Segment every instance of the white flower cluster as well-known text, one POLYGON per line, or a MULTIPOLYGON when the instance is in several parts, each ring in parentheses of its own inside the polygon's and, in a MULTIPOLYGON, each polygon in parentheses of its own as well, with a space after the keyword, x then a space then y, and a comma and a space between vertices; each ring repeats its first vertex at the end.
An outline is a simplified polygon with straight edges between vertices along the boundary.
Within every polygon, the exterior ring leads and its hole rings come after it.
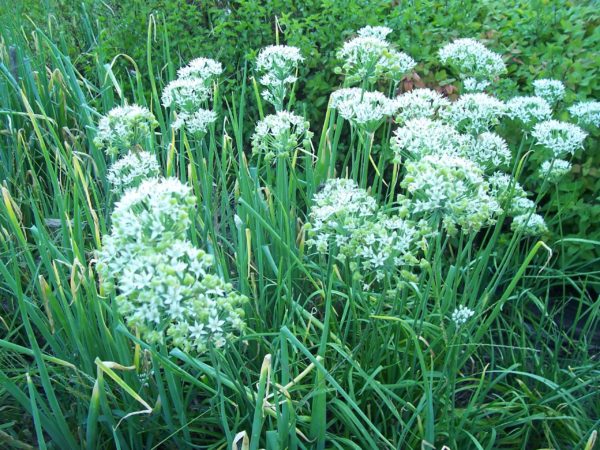
POLYGON ((179 124, 185 124, 187 130, 191 133, 197 135, 205 135, 208 131, 208 127, 217 120, 217 113, 211 110, 201 108, 190 114, 183 113, 178 116, 177 120, 173 123, 173 127, 177 129, 179 124))
POLYGON ((415 89, 399 96, 396 100, 396 106, 399 110, 395 120, 399 123, 403 123, 409 120, 425 118, 430 119, 437 117, 439 111, 446 108, 450 105, 450 101, 434 90, 422 88, 423 89, 415 89))
POLYGON ((506 72, 506 67, 500 55, 491 51, 478 41, 467 38, 462 39, 458 39, 442 47, 439 52, 440 59, 443 64, 448 64, 456 70, 464 81, 464 87, 469 92, 475 92, 482 91, 494 79, 506 72))
POLYGON ((542 235, 548 232, 548 229, 545 222, 543 217, 541 215, 534 213, 530 214, 524 214, 514 217, 511 226, 511 228, 513 231, 522 233, 527 236, 535 236, 542 235))
POLYGON ((131 151, 112 165, 108 171, 107 179, 112 186, 112 191, 116 193, 122 193, 128 189, 139 186, 145 180, 151 178, 157 178, 160 173, 160 167, 154 154, 144 151, 135 152, 131 151))
POLYGON ((381 124, 385 118, 392 116, 397 111, 397 106, 395 101, 390 99, 380 92, 373 92, 365 91, 359 88, 344 88, 336 91, 331 94, 330 107, 336 109, 343 118, 349 121, 352 125, 370 132, 374 132, 381 124))
POLYGON ((524 214, 529 214, 535 210, 535 203, 528 198, 528 194, 518 182, 511 176, 502 172, 496 172, 487 179, 490 186, 490 193, 498 202, 501 207, 506 211, 507 215, 513 217, 524 214))
MULTIPOLYGON (((369 221, 365 222, 363 226, 358 228, 349 238, 348 242, 341 245, 338 259, 344 260, 352 258, 351 268, 362 274, 374 274, 375 280, 380 281, 388 274, 399 268, 415 266, 419 263, 419 259, 415 256, 418 252, 419 240, 424 231, 408 221, 397 216, 390 217, 381 213, 369 221)), ((345 236, 338 234, 336 238, 341 241, 345 236)), ((362 275, 362 279, 368 278, 362 275)))
POLYGON ((583 148, 583 142, 588 135, 579 126, 567 122, 563 122, 555 120, 548 120, 535 125, 532 132, 532 136, 537 140, 537 144, 542 146, 552 151, 555 158, 560 158, 568 154, 573 154, 579 148, 583 148))
POLYGON ((548 102, 541 97, 531 96, 520 96, 510 99, 507 103, 507 116, 513 119, 517 119, 523 123, 527 128, 541 121, 549 120, 552 115, 552 110, 548 102))
POLYGON ((497 124, 506 111, 506 106, 503 102, 496 98, 484 93, 477 93, 473 94, 465 94, 461 96, 447 108, 441 111, 442 119, 456 128, 461 131, 465 131, 469 133, 476 134, 486 131, 497 124))
POLYGON ((423 235, 425 229, 397 216, 390 216, 377 212, 377 205, 374 198, 352 180, 344 179, 330 179, 325 184, 322 190, 313 197, 314 204, 310 211, 310 227, 308 233, 307 245, 314 247, 319 254, 331 254, 341 262, 348 262, 350 268, 360 279, 381 281, 386 275, 391 275, 395 270, 416 265, 419 261, 415 256, 418 252, 419 241, 423 235))
POLYGON ((600 127, 600 101, 583 101, 575 104, 570 107, 569 110, 570 115, 576 119, 581 125, 585 126, 589 126, 600 127))
POLYGON ((158 125, 154 116, 146 107, 135 105, 127 105, 113 108, 104 116, 99 121, 97 134, 94 140, 95 145, 102 148, 110 155, 115 156, 121 153, 126 153, 132 148, 137 145, 143 146, 147 141, 153 131, 158 125))
POLYGON ((405 202, 413 216, 421 216, 428 220, 436 221, 441 219, 443 226, 450 235, 455 234, 459 226, 464 233, 479 231, 483 227, 494 223, 496 216, 502 212, 497 200, 489 193, 489 186, 484 177, 483 171, 474 163, 461 157, 449 156, 440 157, 428 155, 417 161, 410 161, 406 163, 406 175, 400 185, 408 191, 409 201, 405 202))
POLYGON ((304 60, 298 48, 292 46, 279 45, 264 47, 258 55, 256 63, 257 71, 261 74, 259 81, 266 89, 262 92, 263 98, 274 105, 277 111, 283 109, 283 103, 287 90, 287 85, 294 84, 297 80, 296 72, 299 64, 304 60))
POLYGON ((275 114, 269 115, 259 121, 252 137, 252 144, 253 154, 260 154, 264 156, 266 162, 270 162, 279 157, 287 157, 294 153, 298 148, 303 147, 309 150, 312 133, 309 129, 309 123, 302 117, 287 111, 280 111, 275 114))
POLYGON ((551 105, 553 106, 559 101, 563 99, 565 95, 565 87, 563 83, 559 80, 547 79, 540 79, 533 82, 535 95, 544 99, 551 105))
POLYGON ((318 253, 327 253, 334 241, 338 247, 348 243, 348 236, 361 227, 376 214, 377 206, 375 199, 369 195, 352 180, 346 179, 329 179, 320 191, 316 193, 313 199, 314 204, 309 214, 311 226, 307 242, 308 246, 315 246, 318 253), (338 234, 342 238, 335 238, 338 234))
POLYGON ((350 85, 363 82, 373 83, 382 78, 390 79, 396 82, 400 81, 404 75, 414 69, 416 62, 409 56, 392 48, 391 44, 384 39, 392 31, 386 27, 369 27, 359 29, 357 37, 345 43, 337 53, 337 57, 343 61, 341 70, 345 74, 346 80, 350 85))
POLYGON ((456 327, 459 328, 467 322, 475 313, 473 310, 463 305, 460 306, 453 311, 451 315, 451 319, 455 324, 456 327))
POLYGON ((535 213, 536 206, 534 202, 528 198, 527 194, 520 184, 514 178, 504 173, 498 172, 489 177, 490 190, 491 194, 496 198, 501 206, 505 208, 507 215, 513 218, 511 226, 511 230, 521 232, 527 236, 541 235, 547 232, 547 227, 542 216, 535 213))
POLYGON ((539 174, 540 178, 545 179, 552 183, 556 183, 568 173, 571 171, 572 166, 570 162, 560 159, 556 159, 552 161, 544 161, 541 165, 539 170, 539 174))
POLYGON ((206 85, 205 80, 198 78, 177 78, 169 83, 162 92, 162 102, 165 107, 173 107, 179 113, 188 114, 203 106, 209 99, 212 91, 210 87, 206 85))
POLYGON ((470 136, 462 135, 452 127, 439 121, 431 120, 427 118, 409 119, 403 126, 395 130, 390 144, 395 156, 393 161, 398 162, 402 161, 402 156, 408 156, 412 159, 418 159, 428 155, 439 155, 437 156, 450 155, 459 156, 465 152, 464 148, 470 144, 470 136))
POLYGON ((207 133, 209 125, 215 122, 217 118, 217 114, 207 108, 212 93, 213 85, 223 70, 221 64, 214 60, 206 58, 197 58, 178 70, 178 78, 170 82, 162 92, 162 102, 165 107, 171 107, 178 115, 171 125, 175 129, 185 127, 190 133, 201 136, 207 133))
POLYGON ((493 132, 484 132, 472 139, 470 145, 464 146, 463 157, 464 157, 476 163, 481 167, 485 169, 494 169, 505 166, 508 166, 512 158, 511 152, 504 138, 493 132))
POLYGON ((406 122, 403 127, 396 129, 390 143, 391 148, 394 153, 394 162, 400 162, 405 154, 413 159, 419 159, 426 155, 435 155, 439 157, 456 156, 465 158, 477 164, 484 169, 494 169, 508 164, 512 156, 507 144, 501 136, 491 132, 485 132, 475 137, 459 133, 455 128, 439 121, 424 118, 420 119, 413 119, 406 122))
POLYGON ((144 339, 151 343, 168 343, 188 351, 205 352, 210 345, 220 347, 237 332, 244 330, 242 305, 247 299, 234 291, 232 286, 211 272, 215 262, 212 257, 194 246, 185 236, 191 221, 190 213, 195 205, 195 198, 189 187, 174 179, 148 179, 136 188, 128 190, 117 204, 112 214, 112 234, 105 236, 102 248, 98 255, 97 269, 105 289, 117 291, 116 303, 118 308, 130 327, 136 328, 144 339))
POLYGON ((377 38, 381 40, 385 40, 389 34, 393 32, 391 28, 383 26, 366 26, 357 31, 358 37, 373 37, 377 38))
POLYGON ((182 79, 200 79, 205 81, 205 83, 211 83, 222 74, 223 70, 221 63, 209 58, 200 57, 192 60, 185 66, 178 69, 178 77, 182 79))

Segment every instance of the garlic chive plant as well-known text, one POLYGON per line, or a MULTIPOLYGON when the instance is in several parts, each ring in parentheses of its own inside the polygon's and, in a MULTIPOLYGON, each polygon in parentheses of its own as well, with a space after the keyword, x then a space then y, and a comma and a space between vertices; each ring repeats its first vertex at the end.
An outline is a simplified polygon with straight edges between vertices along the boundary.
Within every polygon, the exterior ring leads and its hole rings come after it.
POLYGON ((567 122, 563 122, 555 120, 549 120, 536 124, 533 129, 532 135, 536 140, 537 144, 551 151, 554 157, 559 158, 563 157, 569 154, 573 154, 576 150, 583 147, 583 142, 588 134, 578 126, 567 122))
POLYGON ((393 48, 392 44, 385 39, 392 30, 386 27, 368 27, 362 28, 358 32, 358 36, 344 43, 342 47, 337 53, 337 57, 342 61, 342 66, 337 70, 345 76, 345 83, 352 85, 359 84, 364 90, 370 90, 378 80, 383 79, 391 81, 394 86, 408 73, 414 69, 416 62, 408 55, 393 48))
POLYGON ((252 150, 253 154, 262 157, 267 164, 271 164, 275 159, 282 158, 290 158, 298 150, 303 149, 310 153, 310 141, 312 134, 309 129, 309 123, 302 117, 286 111, 280 111, 275 114, 267 116, 258 123, 252 138, 252 150))
POLYGON ((506 67, 500 55, 491 51, 478 41, 467 38, 456 40, 440 49, 439 56, 442 63, 450 66, 456 71, 463 82, 464 89, 468 92, 481 92, 497 78, 506 72, 506 67))
POLYGON ((164 106, 173 110, 176 116, 171 125, 173 129, 177 130, 183 127, 191 134, 200 139, 205 136, 208 131, 208 127, 216 121, 217 117, 216 113, 210 109, 210 103, 218 78, 223 73, 222 65, 217 61, 206 58, 197 58, 178 70, 178 78, 170 82, 164 89, 162 95, 162 102, 164 106))
POLYGON ((330 107, 338 112, 340 116, 350 123, 353 133, 356 137, 357 143, 352 149, 351 160, 352 174, 354 178, 359 177, 359 183, 361 187, 365 187, 367 183, 367 174, 369 166, 373 163, 371 154, 375 133, 386 120, 393 116, 397 109, 397 105, 395 101, 376 91, 372 92, 366 91, 361 88, 344 88, 331 93, 330 107))
POLYGON ((564 98, 565 94, 565 89, 564 85, 561 81, 552 79, 541 79, 533 81, 533 84, 535 95, 544 99, 553 107, 560 101, 564 98))
MULTIPOLYGON (((33 54, 27 46, 13 53, 0 26, 0 173, 8 175, 0 187, 0 356, 0 441, 22 448, 238 448, 331 448, 592 448, 600 394, 593 333, 600 323, 597 238, 571 232, 574 219, 593 229, 594 222, 573 208, 575 176, 591 180, 586 172, 598 133, 598 103, 556 86, 503 83, 496 95, 495 80, 506 72, 501 58, 473 40, 454 41, 437 55, 425 55, 426 88, 410 90, 402 76, 420 68, 396 46, 392 27, 362 27, 339 51, 342 66, 328 106, 316 140, 305 117, 317 116, 302 92, 291 94, 304 61, 298 49, 278 45, 259 52, 254 100, 245 84, 221 96, 218 82, 224 68, 215 60, 198 57, 182 68, 161 93, 167 115, 155 88, 142 85, 168 71, 151 73, 121 87, 116 97, 108 92, 122 76, 95 82, 82 74, 107 73, 101 54, 92 49, 99 70, 80 71, 36 28, 33 54), (450 65, 459 79, 443 89, 430 68, 450 65), (112 98, 131 98, 148 106, 111 106, 112 98), (106 106, 97 125, 87 113, 106 106), (94 146, 83 131, 97 129, 94 146), (102 165, 111 160, 105 183, 102 165), (564 319, 574 310, 573 325, 564 319)), ((173 67, 173 61, 157 61, 150 32, 147 67, 173 67)))
POLYGON ((112 109, 104 116, 100 120, 98 124, 97 134, 94 141, 97 146, 105 150, 107 154, 113 157, 126 152, 135 147, 146 148, 151 134, 158 124, 154 116, 146 107, 135 105, 125 105, 116 107, 112 109))
POLYGON ((360 281, 362 289, 369 290, 387 277, 387 281, 410 278, 410 268, 419 264, 418 254, 427 230, 423 223, 417 224, 402 218, 398 215, 388 215, 380 211, 375 199, 351 179, 329 179, 321 190, 315 195, 309 217, 309 223, 307 245, 322 255, 335 258, 349 270, 348 282, 360 281))
POLYGON ((443 121, 450 124, 459 130, 476 135, 481 132, 488 131, 500 122, 506 111, 506 105, 500 100, 490 95, 483 93, 476 93, 472 94, 465 94, 461 96, 447 108, 442 111, 441 116, 443 121))
POLYGON ((426 220, 436 229, 440 224, 451 235, 456 234, 459 228, 464 233, 478 232, 482 228, 493 224, 502 212, 497 200, 491 195, 489 186, 485 179, 483 171, 476 163, 464 158, 446 155, 434 156, 428 155, 417 161, 407 161, 406 166, 406 175, 400 185, 406 189, 407 197, 403 199, 403 205, 410 213, 412 217, 426 220))
POLYGON ((402 124, 412 119, 434 119, 439 118, 440 111, 445 109, 450 105, 450 101, 434 90, 424 88, 420 88, 405 93, 396 98, 396 106, 398 110, 395 119, 397 123, 402 124))
POLYGON ((178 347, 187 352, 202 353, 209 349, 222 347, 245 327, 243 305, 246 299, 214 272, 214 258, 196 247, 186 239, 186 233, 191 223, 191 215, 196 201, 189 187, 174 179, 151 179, 145 181, 138 187, 127 191, 116 205, 111 217, 113 225, 111 234, 105 237, 102 249, 98 256, 97 269, 107 292, 115 291, 118 309, 129 326, 137 331, 146 342, 178 347))
POLYGON ((107 179, 112 186, 113 192, 120 195, 129 189, 139 186, 143 180, 159 177, 160 172, 160 167, 155 155, 146 151, 131 151, 113 164, 108 170, 107 179))
POLYGON ((548 120, 552 117, 552 110, 550 105, 543 97, 529 96, 518 96, 509 100, 506 105, 507 109, 507 116, 515 120, 519 120, 527 130, 537 123, 548 120))
POLYGON ((259 81, 265 88, 262 94, 263 98, 274 106, 277 112, 284 110, 284 102, 288 92, 289 86, 294 84, 297 80, 297 71, 299 65, 304 59, 298 48, 291 46, 277 45, 263 48, 259 54, 256 63, 256 68, 260 76, 259 81))
POLYGON ((597 127, 596 128, 600 127, 600 101, 581 101, 568 108, 570 114, 581 126, 597 127))

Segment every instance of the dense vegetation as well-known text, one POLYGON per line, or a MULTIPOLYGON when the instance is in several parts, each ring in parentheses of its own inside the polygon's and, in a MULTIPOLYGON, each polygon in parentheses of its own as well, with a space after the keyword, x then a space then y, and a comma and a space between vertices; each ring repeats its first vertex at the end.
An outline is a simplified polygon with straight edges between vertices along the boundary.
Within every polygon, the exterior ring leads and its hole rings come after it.
POLYGON ((598 99, 599 16, 595 2, 345 1, 57 1, 0 2, 0 446, 11 448, 372 448, 593 449, 600 423, 600 232, 598 118, 586 103, 598 99), (468 41, 460 51, 488 58, 473 71, 446 44, 465 37, 483 42, 487 49, 468 41), (362 53, 379 52, 372 67, 362 53))

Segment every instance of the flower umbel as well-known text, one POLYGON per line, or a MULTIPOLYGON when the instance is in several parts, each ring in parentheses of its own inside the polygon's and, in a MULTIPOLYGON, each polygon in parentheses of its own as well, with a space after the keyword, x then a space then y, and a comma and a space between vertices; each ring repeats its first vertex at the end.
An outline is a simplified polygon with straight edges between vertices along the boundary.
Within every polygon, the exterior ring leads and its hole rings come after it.
POLYGON ((556 159, 552 161, 544 161, 541 166, 539 170, 539 174, 540 178, 545 179, 552 183, 556 183, 571 171, 572 166, 570 162, 560 159, 556 159))
POLYGON ((261 74, 259 81, 266 88, 262 93, 263 98, 274 105, 277 111, 282 110, 285 97, 287 93, 287 86, 296 82, 297 78, 296 73, 299 63, 304 60, 298 48, 292 46, 279 45, 275 46, 269 46, 262 49, 259 54, 256 63, 257 71, 261 74))
POLYGON ((440 158, 429 154, 418 161, 410 161, 406 163, 406 176, 400 185, 407 189, 410 200, 404 202, 414 217, 420 216, 429 221, 441 220, 443 227, 451 234, 455 234, 459 226, 464 233, 479 231, 483 227, 494 223, 496 216, 502 212, 496 200, 489 192, 489 187, 483 176, 483 172, 475 163, 460 157, 447 156, 440 158))
POLYGON ((544 99, 552 106, 553 106, 559 101, 563 99, 565 95, 565 89, 564 85, 561 81, 557 80, 549 79, 540 79, 533 82, 535 95, 544 99))
POLYGON ((166 343, 187 351, 204 352, 209 346, 222 347, 234 334, 244 329, 242 305, 247 299, 234 291, 232 286, 213 273, 214 261, 212 256, 197 248, 184 237, 191 222, 190 214, 195 202, 195 197, 188 186, 181 184, 177 179, 151 179, 126 192, 113 211, 111 234, 105 237, 102 248, 98 255, 97 269, 105 289, 116 292, 117 307, 129 326, 137 329, 143 339, 150 343, 166 343))
POLYGON ((374 92, 364 91, 359 88, 344 88, 336 91, 332 93, 330 102, 331 108, 336 109, 342 117, 350 122, 353 126, 373 133, 381 124, 385 118, 393 115, 397 108, 396 102, 379 92, 374 92))
POLYGON ((568 154, 573 154, 579 148, 583 148, 583 142, 588 135, 578 126, 570 123, 553 120, 548 120, 535 125, 532 132, 532 136, 537 140, 537 144, 550 149, 556 158, 560 158, 568 154))
POLYGON ((570 107, 569 110, 570 115, 576 119, 581 126, 589 126, 600 127, 600 101, 584 101, 575 104, 570 107))
POLYGON ((412 119, 417 119, 424 118, 431 119, 435 118, 440 110, 446 108, 450 105, 450 101, 437 92, 430 89, 415 89, 411 91, 403 94, 396 99, 396 105, 399 111, 396 117, 396 122, 403 123, 412 119))
POLYGON ((500 118, 505 114, 506 106, 503 102, 485 93, 478 93, 474 94, 464 94, 456 101, 451 104, 448 108, 443 110, 441 114, 444 121, 455 127, 460 131, 464 131, 474 134, 478 134, 487 131, 497 124, 500 118))
POLYGON ((506 67, 500 55, 491 51, 478 41, 467 38, 458 39, 442 47, 439 52, 440 59, 443 64, 447 64, 454 68, 462 79, 465 80, 464 86, 467 91, 474 92, 483 90, 493 79, 506 72, 506 67))
POLYGON ((455 324, 458 329, 467 322, 475 313, 473 310, 463 305, 461 305, 452 312, 451 319, 455 324))
POLYGON ((268 163, 279 157, 288 157, 300 147, 310 149, 310 141, 312 134, 309 129, 309 123, 302 117, 286 111, 281 111, 275 114, 267 116, 257 124, 255 131, 252 137, 252 144, 253 154, 262 154, 268 163))
POLYGON ((107 179, 112 186, 112 191, 116 193, 122 193, 126 190, 140 185, 145 180, 151 178, 157 178, 160 173, 160 167, 155 155, 145 151, 131 152, 126 155, 113 164, 108 171, 107 179))
POLYGON ((511 118, 520 120, 526 127, 530 127, 535 124, 541 121, 549 120, 552 115, 552 110, 548 102, 541 97, 529 96, 520 96, 510 99, 507 103, 507 116, 511 118))
POLYGON ((358 31, 359 36, 345 43, 337 53, 337 57, 343 61, 341 69, 350 85, 363 82, 370 84, 374 83, 381 78, 386 78, 397 82, 401 80, 403 76, 414 68, 416 63, 411 57, 402 52, 395 50, 385 38, 391 30, 385 27, 365 27, 358 31))
POLYGON ((146 107, 135 105, 127 105, 113 108, 104 116, 100 120, 98 126, 98 133, 94 140, 94 143, 105 150, 109 155, 115 156, 120 153, 125 153, 137 145, 143 146, 147 141, 158 124, 154 116, 146 107))

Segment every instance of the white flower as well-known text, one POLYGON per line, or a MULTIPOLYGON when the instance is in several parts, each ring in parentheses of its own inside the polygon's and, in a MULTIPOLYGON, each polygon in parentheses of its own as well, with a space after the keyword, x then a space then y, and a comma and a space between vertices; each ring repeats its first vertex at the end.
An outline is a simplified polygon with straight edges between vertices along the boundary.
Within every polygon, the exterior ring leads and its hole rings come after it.
POLYGON ((308 246, 315 246, 318 252, 326 253, 333 238, 337 235, 349 235, 367 220, 375 216, 377 205, 374 198, 370 196, 352 180, 346 179, 329 179, 320 191, 315 194, 309 215, 311 226, 307 242, 308 246))
POLYGON ((551 105, 553 105, 564 98, 565 94, 565 89, 564 85, 561 81, 557 80, 549 79, 540 79, 533 82, 535 95, 544 99, 551 105))
POLYGON ((180 68, 177 73, 179 78, 196 78, 204 80, 206 82, 221 75, 223 71, 221 63, 212 59, 199 57, 189 62, 188 65, 180 68))
POLYGON ((451 319, 455 324, 457 328, 458 328, 465 324, 475 313, 474 311, 469 308, 465 306, 460 306, 453 311, 451 315, 451 319))
POLYGON ((258 123, 252 138, 252 144, 253 154, 263 154, 266 160, 270 161, 277 157, 283 157, 288 156, 302 146, 309 147, 312 134, 309 130, 309 123, 302 117, 286 111, 281 111, 275 114, 267 116, 258 123))
POLYGON ((366 26, 358 30, 357 34, 361 37, 374 37, 383 40, 385 40, 388 34, 392 33, 393 30, 391 28, 383 26, 366 26))
POLYGON ((465 88, 470 91, 478 91, 484 89, 487 85, 489 81, 506 72, 506 67, 501 56, 487 49, 484 45, 473 39, 465 38, 463 39, 458 39, 442 47, 439 52, 440 59, 443 64, 447 64, 453 67, 465 81, 465 88))
POLYGON ((384 119, 394 114, 397 108, 396 102, 379 92, 372 92, 364 91, 359 88, 347 88, 337 90, 331 94, 330 107, 339 111, 340 115, 354 126, 373 132, 379 127, 384 119))
POLYGON ((559 158, 567 154, 573 154, 579 148, 583 148, 583 142, 587 136, 586 132, 576 125, 570 123, 553 120, 548 120, 535 125, 532 132, 532 136, 537 139, 537 144, 545 147, 552 151, 555 157, 559 158))
POLYGON ((507 102, 507 115, 512 119, 519 119, 524 125, 528 127, 541 121, 549 120, 552 115, 551 107, 546 100, 541 97, 529 96, 531 97, 523 96, 519 97, 514 97, 507 102))
POLYGON ((121 152, 126 152, 136 145, 140 145, 144 144, 158 125, 154 116, 146 107, 135 105, 127 105, 113 108, 104 116, 99 120, 97 135, 93 142, 98 146, 105 149, 107 153, 114 156, 121 152))
POLYGON ((395 121, 402 123, 412 119, 427 118, 434 118, 440 110, 449 106, 450 102, 439 93, 430 89, 416 89, 403 94, 396 99, 396 105, 399 110, 395 121))
POLYGON ((162 96, 162 102, 165 107, 171 107, 180 112, 191 113, 202 107, 208 100, 212 93, 211 89, 206 85, 205 80, 198 78, 178 78, 167 85, 163 91, 162 96))
POLYGON ((600 127, 600 101, 583 101, 573 105, 569 108, 569 112, 571 116, 577 119, 578 123, 585 126, 591 126, 600 127))
POLYGON ((176 130, 185 127, 191 134, 204 135, 207 131, 207 127, 216 121, 217 117, 216 113, 206 108, 212 95, 212 91, 215 80, 223 71, 221 64, 213 59, 203 58, 197 58, 178 70, 178 78, 167 85, 162 94, 162 102, 165 107, 171 107, 177 114, 176 119, 171 123, 171 127, 176 130))
MULTIPOLYGON (((402 52, 394 50, 389 42, 385 41, 384 30, 374 31, 374 29, 367 30, 364 28, 359 31, 359 36, 345 43, 337 53, 337 57, 343 61, 342 68, 348 83, 353 84, 364 81, 372 83, 381 78, 388 78, 399 82, 403 76, 414 68, 416 63, 411 57, 402 52)), ((386 27, 376 27, 384 29, 386 27)))
POLYGON ((112 229, 110 235, 104 237, 102 249, 97 256, 97 268, 104 288, 117 294, 115 300, 118 309, 129 326, 136 329, 148 343, 166 343, 184 350, 202 353, 211 345, 218 347, 223 345, 237 332, 244 331, 242 304, 248 300, 234 291, 232 286, 213 273, 215 263, 212 256, 197 248, 184 236, 191 222, 190 216, 195 200, 190 188, 175 179, 150 179, 125 193, 121 201, 117 203, 112 215, 112 229))
POLYGON ((407 190, 410 201, 405 202, 413 216, 421 215, 427 220, 435 221, 440 218, 444 227, 450 234, 455 234, 459 225, 464 233, 477 232, 483 227, 494 223, 496 216, 502 212, 495 198, 490 195, 488 184, 484 179, 482 170, 474 163, 464 158, 449 156, 440 157, 432 155, 428 155, 417 161, 409 161, 405 164, 407 174, 400 185, 407 190))
POLYGON ((377 203, 364 189, 359 188, 353 180, 341 179, 330 179, 325 184, 322 190, 315 194, 309 215, 310 223, 308 234, 307 245, 316 249, 318 253, 329 254, 342 262, 348 262, 351 269, 356 271, 354 275, 363 279, 367 278, 381 281, 387 274, 391 276, 402 268, 416 265, 419 261, 415 256, 418 252, 418 240, 423 237, 424 228, 397 216, 391 217, 382 213, 377 213, 377 203))
POLYGON ((259 81, 266 89, 262 94, 264 98, 275 106, 278 111, 283 108, 283 103, 287 90, 287 85, 292 84, 297 81, 296 73, 299 63, 304 60, 298 48, 291 46, 280 45, 276 46, 269 46, 262 49, 257 58, 256 65, 257 71, 261 74, 259 81))
POLYGON ((487 179, 490 187, 490 195, 494 197, 502 208, 506 210, 508 216, 515 216, 525 214, 535 211, 535 203, 527 198, 528 194, 518 182, 510 175, 500 172, 496 172, 487 179))
POLYGON ((264 72, 276 72, 278 76, 283 71, 287 77, 304 59, 297 47, 282 45, 272 45, 262 49, 259 54, 256 62, 258 70, 264 72))
POLYGON ((394 135, 391 139, 391 148, 395 155, 394 162, 400 162, 404 153, 410 156, 414 159, 418 159, 426 155, 439 155, 437 156, 450 155, 459 156, 465 152, 464 147, 470 145, 470 138, 461 134, 452 127, 439 121, 434 121, 427 118, 409 119, 402 127, 395 130, 394 135))
POLYGON ((464 146, 463 156, 476 163, 484 169, 494 169, 502 166, 506 166, 510 163, 512 156, 511 152, 505 140, 497 134, 492 132, 484 132, 471 141, 471 145, 464 146))
POLYGON ((544 161, 541 166, 539 170, 539 174, 540 178, 545 179, 552 183, 556 183, 565 175, 571 171, 572 165, 567 161, 559 159, 556 159, 552 161, 544 161))
POLYGON ((527 236, 535 236, 544 234, 548 232, 548 229, 542 216, 535 214, 526 213, 521 215, 515 216, 511 225, 511 229, 516 232, 520 232, 527 236))
POLYGON ((474 77, 468 77, 463 80, 463 84, 464 90, 468 93, 473 93, 480 92, 484 91, 486 87, 488 87, 491 83, 487 80, 478 80, 474 77))
POLYGON ((441 111, 441 115, 444 120, 458 129, 474 134, 478 134, 488 130, 499 122, 499 118, 503 116, 507 106, 501 101, 491 96, 484 93, 477 93, 475 94, 465 94, 461 96, 446 109, 441 111))
POLYGON ((160 173, 160 167, 155 155, 144 151, 138 152, 131 152, 126 155, 113 164, 108 171, 107 178, 112 185, 113 192, 120 193, 130 188, 138 186, 145 179, 158 177, 160 173))
POLYGON ((207 133, 209 125, 213 123, 217 120, 217 115, 214 111, 201 108, 190 114, 186 113, 181 113, 172 125, 175 130, 182 125, 192 134, 203 135, 207 133))

